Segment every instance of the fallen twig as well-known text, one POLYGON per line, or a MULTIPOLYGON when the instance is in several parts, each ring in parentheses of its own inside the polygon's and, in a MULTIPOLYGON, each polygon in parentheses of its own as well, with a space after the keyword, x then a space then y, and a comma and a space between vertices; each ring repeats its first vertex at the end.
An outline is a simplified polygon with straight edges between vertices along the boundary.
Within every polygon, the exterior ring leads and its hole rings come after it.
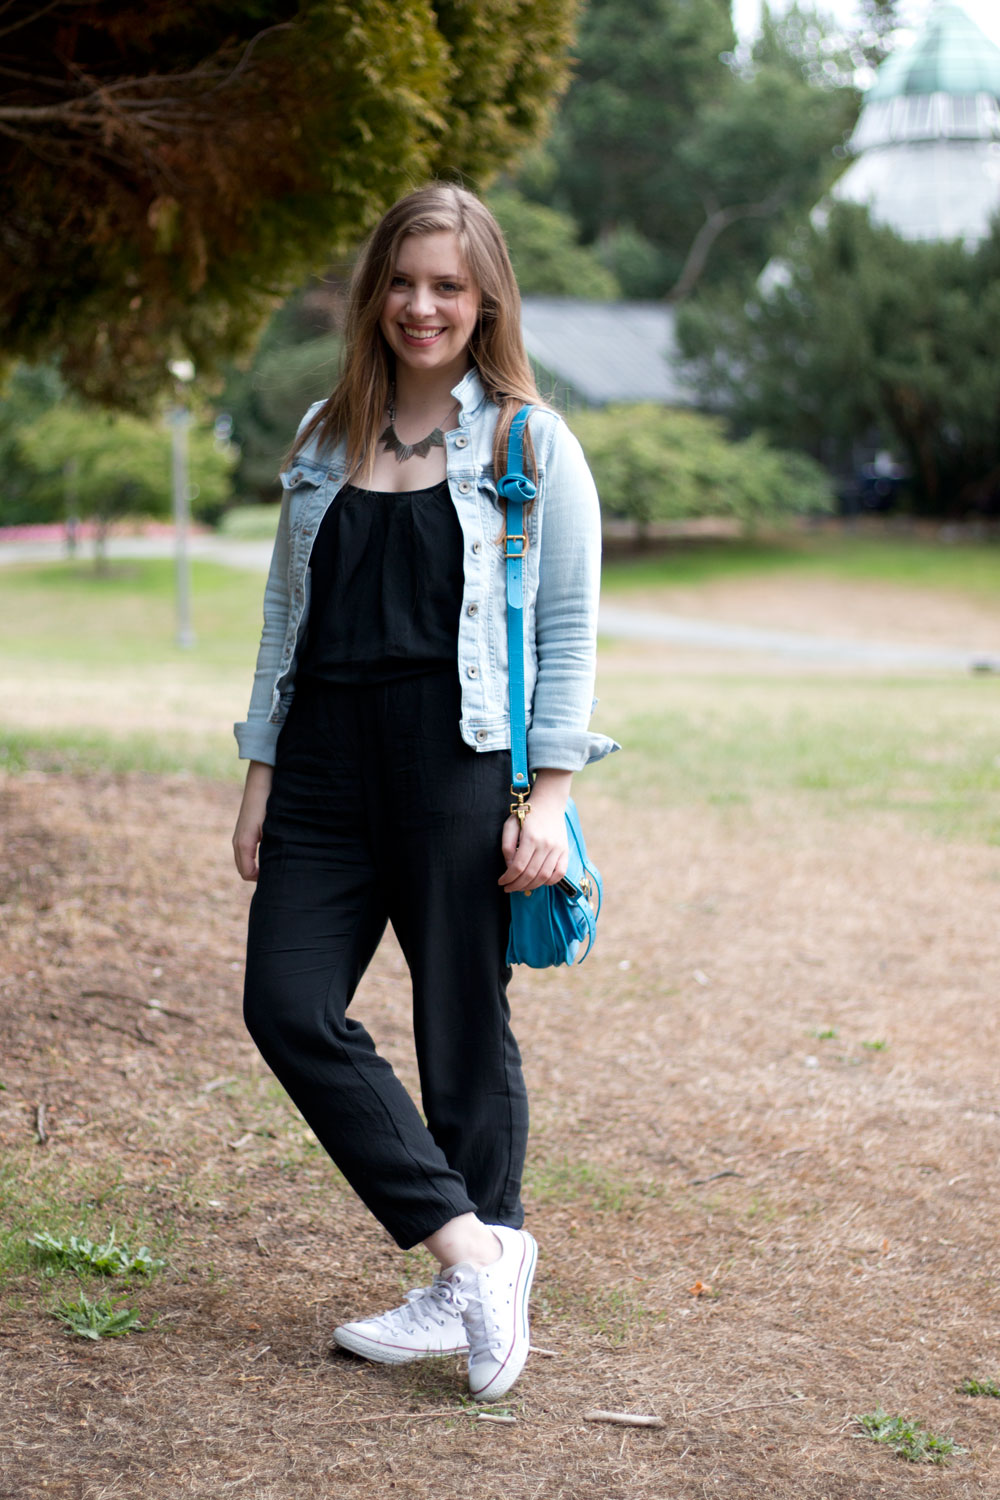
POLYGON ((137 1025, 135 1029, 117 1024, 95 1015, 85 1014, 81 1018, 90 1024, 95 1024, 113 1032, 121 1034, 135 1040, 141 1040, 148 1045, 157 1046, 156 1042, 137 1025))
POLYGON ((325 1427, 368 1424, 403 1419, 410 1421, 429 1420, 450 1417, 470 1416, 478 1420, 489 1420, 507 1422, 516 1420, 514 1418, 491 1414, 482 1413, 476 1410, 458 1407, 451 1407, 427 1412, 397 1411, 368 1416, 351 1417, 324 1423, 325 1427))
POLYGON ((36 1106, 35 1115, 35 1126, 37 1143, 42 1146, 46 1145, 49 1137, 46 1127, 46 1119, 47 1107, 44 1103, 40 1103, 36 1106))
POLYGON ((538 1356, 548 1358, 559 1358, 558 1352, 545 1349, 537 1346, 531 1345, 529 1349, 529 1353, 538 1356))
POLYGON ((688 1420, 696 1417, 711 1416, 733 1412, 740 1412, 748 1410, 797 1404, 806 1398, 802 1396, 796 1396, 787 1399, 703 1408, 685 1414, 688 1420))
POLYGON ((662 1428, 666 1425, 663 1419, 654 1415, 646 1415, 598 1410, 594 1410, 583 1413, 583 1420, 591 1422, 597 1422, 630 1427, 655 1428, 662 1428))
POLYGON ((199 1021, 193 1016, 173 1009, 154 999, 146 999, 128 994, 100 989, 87 989, 80 992, 82 998, 100 998, 123 1001, 196 1026, 200 1025, 199 1021))
POLYGON ((691 1186, 698 1185, 704 1185, 720 1179, 731 1177, 736 1178, 742 1178, 744 1174, 733 1170, 724 1170, 703 1178, 690 1180, 687 1185, 691 1186))

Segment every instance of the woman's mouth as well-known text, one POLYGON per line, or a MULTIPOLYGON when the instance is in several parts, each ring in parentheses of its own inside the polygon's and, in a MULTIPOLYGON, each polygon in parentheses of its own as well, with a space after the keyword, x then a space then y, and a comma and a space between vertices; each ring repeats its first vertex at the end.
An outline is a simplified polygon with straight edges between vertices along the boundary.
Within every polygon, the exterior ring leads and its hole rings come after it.
POLYGON ((400 324, 403 336, 406 341, 413 344, 427 344, 433 341, 445 332, 443 327, 426 328, 400 324))

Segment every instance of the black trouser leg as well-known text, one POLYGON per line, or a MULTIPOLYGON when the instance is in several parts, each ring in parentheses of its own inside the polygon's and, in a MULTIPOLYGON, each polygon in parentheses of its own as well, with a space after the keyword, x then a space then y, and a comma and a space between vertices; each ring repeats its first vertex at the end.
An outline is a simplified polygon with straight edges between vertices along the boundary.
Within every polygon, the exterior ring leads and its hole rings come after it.
MULTIPOLYGON (((477 755, 461 742, 456 726, 460 690, 449 676, 419 680, 423 719, 395 714, 393 768, 385 825, 395 840, 395 857, 385 861, 390 919, 407 960, 413 983, 414 1029, 423 1105, 431 1133, 452 1166, 459 1171, 483 1221, 521 1226, 520 1186, 528 1132, 528 1109, 519 1051, 512 1032, 506 992, 511 973, 505 960, 509 929, 509 899, 497 884, 504 868, 499 835, 509 807, 510 768, 507 753, 477 755)), ((418 684, 397 684, 396 703, 413 695, 418 684)))
POLYGON ((262 1053, 349 1182, 401 1246, 416 1244, 454 1216, 474 1210, 493 1222, 521 1223, 518 1191, 527 1130, 526 1100, 506 1003, 506 902, 495 883, 500 870, 499 831, 506 810, 503 756, 478 756, 461 742, 457 726, 457 684, 444 675, 361 689, 331 688, 300 694, 282 735, 261 850, 261 875, 251 908, 245 1000, 247 1024, 262 1053), (411 967, 420 1076, 430 1130, 361 1025, 346 1010, 390 914, 411 967))

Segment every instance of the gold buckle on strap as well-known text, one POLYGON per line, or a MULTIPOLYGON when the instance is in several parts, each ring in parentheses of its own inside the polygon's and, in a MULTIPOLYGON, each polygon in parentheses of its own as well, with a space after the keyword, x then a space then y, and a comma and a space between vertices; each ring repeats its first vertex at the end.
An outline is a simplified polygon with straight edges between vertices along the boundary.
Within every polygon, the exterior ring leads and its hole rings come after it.
POLYGON ((528 796, 528 790, 511 785, 511 794, 516 800, 510 803, 510 813, 518 818, 519 828, 523 830, 525 818, 531 810, 530 801, 526 800, 528 796))

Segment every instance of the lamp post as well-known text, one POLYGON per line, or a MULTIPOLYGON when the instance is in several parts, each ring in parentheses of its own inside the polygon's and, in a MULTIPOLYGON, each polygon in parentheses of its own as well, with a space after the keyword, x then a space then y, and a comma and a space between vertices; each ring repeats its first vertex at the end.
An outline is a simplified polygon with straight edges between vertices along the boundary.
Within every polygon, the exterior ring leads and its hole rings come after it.
POLYGON ((184 649, 195 645, 195 635, 191 621, 190 563, 188 553, 189 505, 188 432, 191 418, 186 399, 185 387, 194 379, 195 368, 191 360, 172 360, 167 366, 177 382, 175 402, 169 412, 172 440, 172 496, 175 539, 176 615, 176 643, 184 649))

